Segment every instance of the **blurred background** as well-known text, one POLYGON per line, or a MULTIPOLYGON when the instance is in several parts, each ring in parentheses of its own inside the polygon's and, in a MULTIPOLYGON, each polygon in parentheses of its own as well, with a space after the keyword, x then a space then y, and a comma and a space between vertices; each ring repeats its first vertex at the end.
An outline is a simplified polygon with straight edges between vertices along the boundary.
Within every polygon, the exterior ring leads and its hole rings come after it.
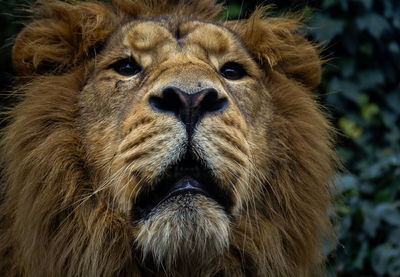
MULTIPOLYGON (((306 23, 310 28, 306 31, 310 39, 322 43, 325 49, 322 55, 331 60, 325 65, 322 83, 317 91, 320 100, 327 108, 326 113, 329 114, 339 133, 337 149, 345 169, 338 173, 337 181, 338 191, 342 194, 335 207, 338 217, 334 219, 338 240, 335 248, 327 248, 329 276, 379 276, 400 277, 400 0, 328 0, 288 1, 284 0, 263 2, 252 0, 227 0, 227 12, 221 18, 234 19, 248 17, 255 6, 261 4, 274 4, 273 16, 289 11, 303 11, 306 16, 306 23)), ((0 0, 0 110, 3 111, 16 101, 8 92, 14 80, 10 54, 13 39, 22 26, 25 15, 16 8, 28 0, 0 0)), ((8 124, 0 114, 0 128, 8 124)))

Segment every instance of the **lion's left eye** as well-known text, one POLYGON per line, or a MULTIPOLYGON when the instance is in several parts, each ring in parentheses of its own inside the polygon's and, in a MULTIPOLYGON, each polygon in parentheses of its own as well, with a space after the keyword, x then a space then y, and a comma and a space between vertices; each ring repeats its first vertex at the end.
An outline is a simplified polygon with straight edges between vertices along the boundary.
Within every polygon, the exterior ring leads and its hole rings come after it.
POLYGON ((132 76, 137 74, 142 71, 142 68, 134 59, 130 58, 125 58, 127 59, 123 59, 116 62, 110 66, 112 68, 118 73, 124 76, 132 76))
POLYGON ((231 80, 238 80, 244 77, 247 73, 243 66, 237 63, 233 62, 227 62, 220 70, 220 74, 225 78, 231 80))

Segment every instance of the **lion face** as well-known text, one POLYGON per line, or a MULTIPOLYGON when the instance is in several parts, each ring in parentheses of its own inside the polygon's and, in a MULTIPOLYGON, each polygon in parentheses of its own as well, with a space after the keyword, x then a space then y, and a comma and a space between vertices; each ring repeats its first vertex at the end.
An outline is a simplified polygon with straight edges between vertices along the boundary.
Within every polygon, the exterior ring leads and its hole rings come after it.
POLYGON ((11 113, 13 120, 4 133, 2 141, 2 159, 5 169, 4 201, 0 206, 1 223, 0 275, 16 276, 307 276, 320 273, 323 267, 322 240, 330 238, 332 231, 327 212, 330 206, 329 180, 337 162, 332 147, 332 130, 311 92, 319 84, 321 63, 317 48, 298 33, 299 20, 292 18, 264 18, 262 9, 257 9, 248 20, 220 22, 216 19, 221 7, 212 0, 183 2, 114 0, 114 7, 95 1, 66 3, 54 1, 37 6, 38 17, 19 34, 13 50, 13 62, 22 84, 15 89, 24 97, 11 113))
POLYGON ((160 263, 167 259, 169 264, 175 263, 178 258, 194 259, 200 255, 202 262, 211 255, 221 255, 229 246, 230 216, 240 216, 245 210, 242 205, 254 198, 254 191, 261 190, 251 183, 250 176, 254 170, 251 165, 257 164, 253 153, 261 150, 255 148, 257 136, 265 136, 271 116, 268 108, 270 95, 263 85, 264 75, 241 42, 233 33, 223 26, 192 20, 172 22, 166 18, 166 22, 134 21, 123 26, 111 39, 96 60, 94 71, 81 94, 81 123, 85 137, 85 143, 97 176, 102 175, 102 186, 110 188, 117 206, 121 213, 127 214, 136 230, 136 243, 145 255, 151 255, 160 263), (257 102, 266 109, 262 111, 252 104, 257 102), (99 157, 103 164, 98 164, 99 157))

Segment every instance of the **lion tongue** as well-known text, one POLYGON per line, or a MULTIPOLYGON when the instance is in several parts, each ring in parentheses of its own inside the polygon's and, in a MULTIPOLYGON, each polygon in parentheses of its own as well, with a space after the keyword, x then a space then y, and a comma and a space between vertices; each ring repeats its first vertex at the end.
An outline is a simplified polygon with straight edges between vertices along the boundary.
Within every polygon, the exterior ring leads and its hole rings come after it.
POLYGON ((202 185, 196 180, 191 177, 187 176, 185 176, 176 182, 166 195, 160 202, 161 203, 170 198, 176 195, 186 193, 186 192, 199 193, 207 195, 205 191, 202 189, 202 185))

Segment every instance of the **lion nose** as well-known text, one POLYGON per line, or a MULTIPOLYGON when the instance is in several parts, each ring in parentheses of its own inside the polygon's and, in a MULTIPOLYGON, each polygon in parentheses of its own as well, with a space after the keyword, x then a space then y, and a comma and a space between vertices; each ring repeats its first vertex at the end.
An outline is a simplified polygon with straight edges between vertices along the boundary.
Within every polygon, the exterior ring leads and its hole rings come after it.
POLYGON ((185 125, 188 136, 191 137, 197 125, 206 114, 210 114, 211 115, 221 113, 227 108, 227 99, 223 97, 219 97, 217 90, 213 88, 207 88, 195 93, 187 93, 176 87, 169 86, 162 89, 161 97, 157 96, 153 96, 149 98, 150 105, 155 110, 159 112, 170 113, 174 113, 177 118, 185 125))

